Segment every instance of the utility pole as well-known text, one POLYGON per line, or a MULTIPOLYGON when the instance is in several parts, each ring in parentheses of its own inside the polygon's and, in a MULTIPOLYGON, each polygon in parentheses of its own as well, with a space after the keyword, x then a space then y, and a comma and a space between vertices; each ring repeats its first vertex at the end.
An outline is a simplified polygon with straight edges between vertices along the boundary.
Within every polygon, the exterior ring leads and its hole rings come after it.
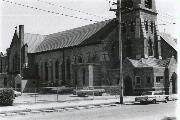
POLYGON ((113 3, 113 5, 117 5, 117 9, 111 9, 110 7, 110 11, 115 11, 116 12, 116 16, 118 21, 118 33, 119 47, 119 54, 120 68, 120 86, 119 84, 120 88, 120 104, 123 104, 123 80, 122 65, 122 42, 121 35, 122 37, 121 32, 121 0, 117 0, 117 3, 113 3))

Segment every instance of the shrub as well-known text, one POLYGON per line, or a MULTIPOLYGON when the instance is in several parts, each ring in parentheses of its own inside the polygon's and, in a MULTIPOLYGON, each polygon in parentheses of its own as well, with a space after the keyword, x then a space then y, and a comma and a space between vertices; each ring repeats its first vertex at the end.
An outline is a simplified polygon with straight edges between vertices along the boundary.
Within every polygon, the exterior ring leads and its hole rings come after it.
POLYGON ((14 91, 11 89, 7 88, 5 89, 1 89, 0 92, 0 105, 4 106, 11 105, 13 104, 14 96, 14 91))

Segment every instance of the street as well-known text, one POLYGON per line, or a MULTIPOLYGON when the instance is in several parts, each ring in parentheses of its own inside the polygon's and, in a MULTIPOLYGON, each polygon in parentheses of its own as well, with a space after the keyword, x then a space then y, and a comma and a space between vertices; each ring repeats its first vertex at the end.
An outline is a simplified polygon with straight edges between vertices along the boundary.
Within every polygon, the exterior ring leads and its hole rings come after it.
POLYGON ((146 105, 135 104, 129 105, 122 105, 107 107, 94 108, 77 110, 76 109, 68 111, 58 112, 53 112, 49 113, 45 112, 39 113, 31 113, 27 115, 21 115, 9 116, 1 117, 0 119, 3 120, 25 120, 23 119, 30 120, 115 120, 119 119, 124 120, 161 120, 166 117, 175 117, 176 115, 176 106, 177 102, 173 101, 170 101, 167 103, 150 104, 146 105))

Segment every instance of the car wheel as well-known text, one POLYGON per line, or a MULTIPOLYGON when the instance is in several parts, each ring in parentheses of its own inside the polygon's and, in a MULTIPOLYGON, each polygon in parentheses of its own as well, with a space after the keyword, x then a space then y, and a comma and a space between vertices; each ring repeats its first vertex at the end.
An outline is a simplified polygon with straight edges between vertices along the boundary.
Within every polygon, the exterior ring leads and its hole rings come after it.
POLYGON ((154 104, 156 104, 156 100, 155 99, 151 102, 154 104))

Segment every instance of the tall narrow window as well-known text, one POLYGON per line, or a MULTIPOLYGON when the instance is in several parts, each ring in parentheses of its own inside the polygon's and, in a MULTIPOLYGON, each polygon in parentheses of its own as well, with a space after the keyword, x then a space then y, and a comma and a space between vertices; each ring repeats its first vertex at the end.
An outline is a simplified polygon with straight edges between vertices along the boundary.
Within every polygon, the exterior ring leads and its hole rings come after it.
POLYGON ((152 56, 153 54, 153 47, 152 43, 153 45, 151 38, 149 38, 148 45, 149 43, 149 48, 148 53, 149 51, 149 56, 152 56))
POLYGON ((41 79, 45 79, 43 77, 43 61, 41 64, 41 79))
POLYGON ((39 78, 39 67, 38 62, 35 67, 35 69, 36 73, 35 73, 37 78, 39 78))
POLYGON ((131 21, 130 26, 131 33, 132 32, 136 31, 135 30, 135 25, 133 21, 131 21))
POLYGON ((148 31, 148 21, 144 21, 145 26, 145 30, 148 31))
POLYGON ((81 56, 79 56, 78 59, 78 63, 83 63, 83 60, 81 56))
POLYGON ((66 74, 67 72, 66 76, 67 80, 70 80, 71 76, 70 69, 71 66, 70 63, 71 65, 69 57, 66 62, 66 74))
POLYGON ((148 84, 152 83, 151 82, 151 77, 147 76, 149 77, 146 77, 147 83, 148 84))
POLYGON ((153 34, 154 30, 154 24, 151 20, 151 31, 153 34))
POLYGON ((51 67, 50 65, 51 75, 51 80, 53 80, 53 61, 51 61, 51 67))
POLYGON ((163 76, 157 76, 156 79, 156 83, 159 83, 163 80, 163 76))
POLYGON ((45 62, 45 80, 48 80, 48 64, 49 63, 45 62))
POLYGON ((145 7, 151 9, 152 9, 152 0, 145 0, 145 7))
POLYGON ((77 85, 77 78, 78 80, 77 75, 77 71, 74 71, 75 80, 74 83, 76 87, 77 85))
POLYGON ((58 79, 59 79, 59 61, 56 61, 55 64, 55 78, 58 79))
POLYGON ((136 81, 136 85, 140 85, 141 84, 141 80, 139 76, 136 76, 135 79, 136 81))
POLYGON ((86 77, 85 76, 86 72, 84 68, 83 70, 83 85, 85 85, 85 81, 86 77))
POLYGON ((63 60, 63 63, 61 65, 62 77, 62 83, 60 84, 65 85, 66 81, 65 83, 65 65, 63 60))

